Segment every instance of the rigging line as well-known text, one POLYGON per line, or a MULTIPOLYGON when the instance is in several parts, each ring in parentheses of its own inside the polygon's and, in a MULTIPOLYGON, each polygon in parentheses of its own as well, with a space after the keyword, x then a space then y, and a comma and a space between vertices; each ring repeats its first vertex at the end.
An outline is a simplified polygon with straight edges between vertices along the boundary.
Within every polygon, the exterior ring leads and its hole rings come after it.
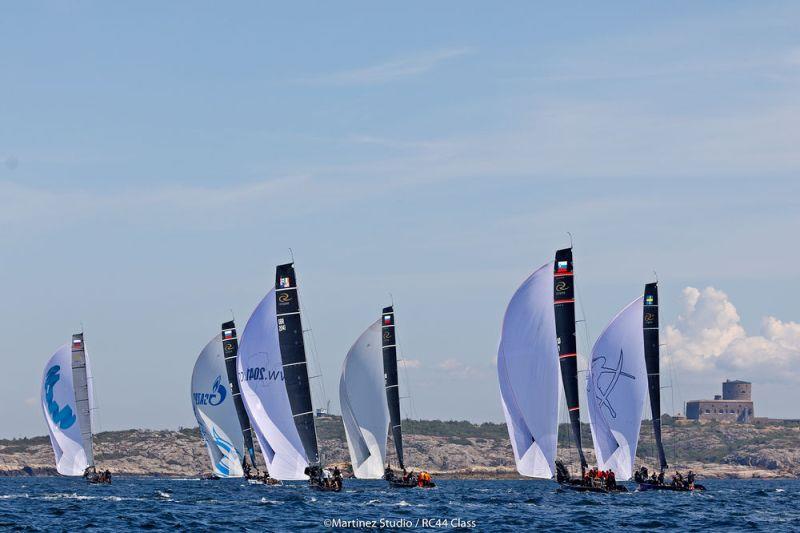
MULTIPOLYGON (((675 390, 679 385, 675 376, 674 363, 671 357, 667 356, 666 358, 670 382, 671 402, 671 409, 673 418, 676 414, 675 407, 675 390)), ((673 422, 672 430, 670 433, 670 441, 672 445, 673 453, 673 462, 678 461, 678 455, 677 451, 678 445, 676 435, 677 427, 673 422)), ((664 347, 664 355, 668 355, 668 347, 667 342, 659 345, 664 347)), ((679 397, 680 395, 680 389, 679 392, 679 397)))
MULTIPOLYGON (((328 399, 324 381, 321 377, 322 373, 321 365, 319 361, 317 344, 313 329, 312 323, 310 316, 306 307, 303 303, 303 298, 299 298, 300 277, 295 270, 296 284, 298 288, 298 296, 299 304, 306 327, 303 331, 305 337, 306 332, 311 341, 310 345, 312 360, 316 368, 319 379, 322 395, 322 403, 327 409, 328 399)), ((292 262, 294 262, 293 252, 290 247, 289 251, 292 258, 292 262)))
MULTIPOLYGON (((321 369, 317 355, 317 348, 316 341, 310 319, 307 310, 303 304, 303 299, 299 297, 300 277, 295 269, 296 287, 297 295, 301 317, 304 317, 310 334, 311 342, 310 346, 311 350, 312 361, 316 366, 318 374, 322 374, 321 369)), ((323 465, 325 460, 323 451, 319 446, 319 437, 316 417, 313 410, 313 396, 312 399, 312 420, 317 448, 317 460, 318 464, 323 465)), ((324 385, 324 379, 319 380, 321 386, 324 405, 328 406, 327 397, 324 385)), ((289 248, 293 266, 294 258, 293 251, 289 248)), ((308 363, 308 350, 306 350, 306 360, 308 363)), ((302 332, 305 345, 305 332, 302 332)), ((309 378, 309 389, 311 386, 311 378, 309 378)), ((306 368, 307 376, 309 368, 307 364, 306 368)))
MULTIPOLYGON (((589 370, 591 358, 591 349, 589 328, 588 321, 583 303, 582 293, 580 289, 580 285, 573 282, 582 317, 580 321, 583 325, 586 360, 584 369, 580 371, 580 366, 584 364, 579 356, 577 359, 579 370, 579 375, 589 370)), ((585 401, 583 405, 588 405, 588 398, 584 396, 585 401)), ((580 382, 578 388, 580 396, 580 393, 585 387, 580 387, 580 382)), ((574 270, 575 262, 573 257, 573 272, 574 270)), ((572 236, 570 235, 571 245, 572 243, 572 236)), ((576 320, 576 328, 579 321, 576 320)))
MULTIPOLYGON (((410 413, 412 418, 418 419, 414 403, 413 393, 406 363, 406 359, 403 351, 403 347, 396 326, 395 328, 395 342, 397 351, 399 352, 402 363, 404 379, 407 393, 408 405, 410 413)), ((394 301, 392 297, 392 306, 394 306, 394 301)), ((395 318, 397 315, 396 310, 395 312, 395 318)))

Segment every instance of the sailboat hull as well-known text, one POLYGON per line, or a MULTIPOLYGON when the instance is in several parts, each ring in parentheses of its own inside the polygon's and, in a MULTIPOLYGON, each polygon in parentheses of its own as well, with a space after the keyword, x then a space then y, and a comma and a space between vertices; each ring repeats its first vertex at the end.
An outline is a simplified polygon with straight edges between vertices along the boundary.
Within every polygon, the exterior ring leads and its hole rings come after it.
POLYGON ((437 486, 433 481, 420 485, 417 480, 410 480, 404 481, 401 479, 393 479, 388 481, 390 487, 395 488, 434 488, 437 486))
POLYGON ((322 483, 315 480, 309 480, 309 486, 314 490, 325 492, 341 492, 342 488, 342 483, 335 483, 326 486, 322 483))
POLYGON ((617 485, 615 488, 611 489, 604 487, 583 485, 582 483, 576 480, 568 482, 563 482, 559 484, 562 489, 578 492, 607 493, 624 493, 629 492, 625 486, 621 485, 617 485))

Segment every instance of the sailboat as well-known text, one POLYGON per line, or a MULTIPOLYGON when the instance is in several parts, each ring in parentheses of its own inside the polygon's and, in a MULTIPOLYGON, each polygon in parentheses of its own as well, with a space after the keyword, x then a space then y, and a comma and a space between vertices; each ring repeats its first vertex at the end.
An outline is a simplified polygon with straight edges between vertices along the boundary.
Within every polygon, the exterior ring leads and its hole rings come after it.
POLYGON ((275 285, 260 302, 249 319, 241 336, 237 361, 239 381, 243 402, 254 429, 271 476, 281 480, 293 480, 308 479, 312 487, 322 490, 341 490, 341 477, 335 483, 328 480, 328 472, 321 467, 309 381, 294 266, 290 263, 277 266, 275 285))
POLYGON ((587 376, 587 394, 591 428, 598 467, 601 471, 613 471, 616 479, 627 480, 632 478, 646 390, 645 345, 643 322, 643 310, 644 298, 639 296, 616 315, 596 341, 591 354, 591 362, 587 376))
POLYGON ((416 475, 406 475, 404 462, 402 428, 400 405, 397 353, 397 342, 394 306, 384 307, 382 312, 381 337, 383 357, 384 386, 390 419, 393 442, 399 466, 404 473, 403 477, 397 477, 388 463, 383 477, 394 487, 405 488, 418 486, 422 488, 431 488, 436 486, 432 480, 430 474, 424 471, 416 475))
POLYGON ((342 367, 339 386, 339 392, 342 415, 354 477, 361 479, 381 479, 384 473, 389 416, 383 383, 383 365, 381 331, 381 319, 376 319, 359 337, 349 350, 342 367))
POLYGON ((659 327, 659 299, 657 282, 645 284, 642 311, 642 317, 644 348, 644 359, 647 376, 648 396, 649 395, 652 424, 659 462, 660 474, 655 481, 646 477, 646 471, 636 473, 639 490, 663 490, 680 491, 705 490, 705 486, 693 482, 685 484, 664 484, 663 475, 668 466, 662 440, 661 415, 660 354, 659 327))
POLYGON ((70 476, 84 476, 90 483, 111 483, 111 478, 107 471, 101 474, 97 474, 94 457, 92 422, 92 412, 94 408, 93 382, 89 360, 85 347, 83 333, 73 334, 71 343, 59 348, 48 361, 44 369, 41 393, 43 410, 48 426, 51 443, 55 456, 56 468, 59 474, 70 476))
POLYGON ((524 476, 549 479, 554 476, 563 487, 590 492, 596 489, 584 485, 582 475, 580 479, 573 479, 562 462, 555 460, 557 447, 559 388, 558 377, 560 372, 570 421, 571 430, 583 474, 587 467, 581 440, 580 411, 578 388, 577 347, 575 332, 575 299, 572 248, 564 248, 556 252, 554 261, 543 265, 524 281, 512 297, 504 317, 497 361, 502 404, 518 472, 524 476))
MULTIPOLYGON (((191 382, 191 395, 193 410, 209 454, 213 473, 211 478, 235 478, 244 476, 246 463, 245 440, 249 432, 245 432, 235 402, 238 391, 238 379, 233 382, 236 386, 235 391, 229 377, 228 362, 229 352, 233 350, 235 359, 235 350, 231 340, 236 338, 233 323, 227 323, 221 332, 211 339, 198 356, 193 370, 191 382)), ((248 452, 253 453, 251 438, 248 452)), ((249 421, 245 422, 249 430, 249 421)))
POLYGON ((265 471, 264 476, 258 476, 252 426, 243 402, 239 384, 237 364, 238 358, 238 340, 235 322, 233 320, 222 323, 221 328, 222 342, 226 373, 237 417, 243 438, 245 454, 242 455, 242 469, 245 478, 249 479, 255 477, 269 484, 278 482, 269 476, 269 472, 265 471), (252 468, 256 468, 256 475, 252 473, 252 468))

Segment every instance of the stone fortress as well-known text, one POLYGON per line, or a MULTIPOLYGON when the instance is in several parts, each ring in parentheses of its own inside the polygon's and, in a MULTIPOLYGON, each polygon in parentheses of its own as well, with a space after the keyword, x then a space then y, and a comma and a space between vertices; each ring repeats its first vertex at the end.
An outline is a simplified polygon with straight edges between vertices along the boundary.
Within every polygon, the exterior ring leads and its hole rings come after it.
POLYGON ((694 400, 686 402, 686 418, 693 420, 709 419, 714 420, 740 422, 751 422, 754 417, 754 405, 752 399, 752 384, 746 381, 736 380, 726 380, 722 385, 722 395, 715 395, 714 400, 694 400))

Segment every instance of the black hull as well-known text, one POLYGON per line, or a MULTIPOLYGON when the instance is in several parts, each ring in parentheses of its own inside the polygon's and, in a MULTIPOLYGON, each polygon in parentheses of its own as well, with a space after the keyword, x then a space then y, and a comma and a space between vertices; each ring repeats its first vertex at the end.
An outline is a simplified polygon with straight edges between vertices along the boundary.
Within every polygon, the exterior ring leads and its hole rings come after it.
POLYGON ((312 481, 310 481, 309 485, 311 489, 323 492, 341 492, 342 488, 342 484, 334 484, 329 486, 325 486, 324 484, 312 481))
POLYGON ((704 486, 699 484, 695 484, 693 488, 683 487, 676 487, 671 485, 667 485, 644 483, 638 483, 638 491, 661 491, 684 492, 704 491, 706 490, 704 486))
POLYGON ((396 480, 389 480, 388 482, 391 488, 435 488, 436 484, 433 482, 428 483, 421 486, 417 482, 412 480, 408 481, 396 480))
POLYGON ((562 489, 578 492, 604 493, 608 494, 615 493, 627 493, 628 489, 622 485, 618 485, 612 489, 604 487, 592 486, 585 485, 579 482, 575 481, 573 482, 563 482, 559 484, 562 489))

